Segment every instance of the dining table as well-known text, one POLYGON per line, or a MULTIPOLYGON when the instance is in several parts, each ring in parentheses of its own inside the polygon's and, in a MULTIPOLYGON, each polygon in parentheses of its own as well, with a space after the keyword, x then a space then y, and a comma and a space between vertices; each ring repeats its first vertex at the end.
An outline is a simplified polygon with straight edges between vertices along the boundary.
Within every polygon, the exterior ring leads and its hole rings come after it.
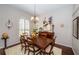
POLYGON ((33 44, 37 46, 41 49, 45 49, 50 43, 52 43, 53 40, 52 40, 48 38, 43 38, 39 37, 35 39, 34 38, 33 44))
MULTIPOLYGON (((35 46, 39 48, 40 50, 39 54, 40 53, 45 53, 45 49, 51 44, 54 43, 54 40, 48 38, 38 37, 32 38, 34 37, 29 37, 27 38, 31 40, 31 42, 30 43, 35 46)), ((51 51, 53 47, 51 47, 50 51, 51 53, 51 51)))

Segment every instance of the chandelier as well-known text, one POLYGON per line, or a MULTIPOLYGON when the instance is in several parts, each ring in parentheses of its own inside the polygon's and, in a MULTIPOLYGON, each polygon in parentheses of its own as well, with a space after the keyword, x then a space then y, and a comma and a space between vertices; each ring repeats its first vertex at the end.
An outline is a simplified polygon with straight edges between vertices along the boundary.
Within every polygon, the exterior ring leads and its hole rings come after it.
POLYGON ((36 15, 36 4, 34 4, 34 16, 31 17, 31 19, 36 25, 36 23, 39 19, 36 15))

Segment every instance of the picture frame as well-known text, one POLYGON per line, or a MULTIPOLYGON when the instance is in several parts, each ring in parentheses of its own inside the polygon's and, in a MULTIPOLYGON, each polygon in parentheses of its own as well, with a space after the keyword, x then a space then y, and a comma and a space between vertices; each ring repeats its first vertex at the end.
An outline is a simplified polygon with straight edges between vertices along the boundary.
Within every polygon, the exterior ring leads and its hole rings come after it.
POLYGON ((73 35, 77 40, 79 37, 79 16, 77 17, 73 20, 73 35))

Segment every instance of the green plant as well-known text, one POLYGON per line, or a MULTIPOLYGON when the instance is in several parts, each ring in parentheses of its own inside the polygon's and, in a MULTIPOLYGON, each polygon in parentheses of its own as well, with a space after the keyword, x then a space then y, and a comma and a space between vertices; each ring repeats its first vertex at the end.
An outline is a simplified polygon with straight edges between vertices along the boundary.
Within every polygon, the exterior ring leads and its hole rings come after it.
POLYGON ((33 29, 33 32, 37 32, 38 29, 33 29))

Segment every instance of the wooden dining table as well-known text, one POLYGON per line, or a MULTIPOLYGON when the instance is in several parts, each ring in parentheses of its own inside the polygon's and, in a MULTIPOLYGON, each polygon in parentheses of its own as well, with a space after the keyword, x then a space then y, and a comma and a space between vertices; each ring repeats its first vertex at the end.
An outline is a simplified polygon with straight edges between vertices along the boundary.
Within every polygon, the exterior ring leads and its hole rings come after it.
POLYGON ((33 44, 40 48, 40 49, 44 49, 50 44, 54 41, 48 38, 43 38, 39 37, 33 40, 33 44))
MULTIPOLYGON (((40 49, 40 53, 41 52, 45 51, 46 47, 47 47, 54 42, 53 41, 52 39, 39 37, 33 38, 29 37, 30 40, 32 40, 31 43, 32 45, 36 46, 40 49)), ((52 49, 52 48, 51 47, 51 49, 52 49)))

